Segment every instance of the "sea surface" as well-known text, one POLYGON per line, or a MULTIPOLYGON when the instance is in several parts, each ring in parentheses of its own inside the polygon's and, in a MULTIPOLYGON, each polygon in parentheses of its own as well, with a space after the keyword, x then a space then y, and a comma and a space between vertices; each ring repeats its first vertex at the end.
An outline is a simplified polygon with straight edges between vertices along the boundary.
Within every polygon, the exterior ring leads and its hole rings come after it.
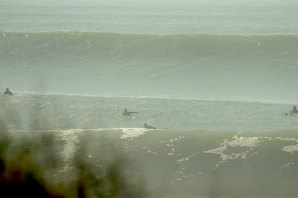
POLYGON ((129 161, 128 172, 132 170, 144 183, 149 197, 189 197, 212 198, 226 197, 275 198, 288 198, 297 197, 298 149, 298 115, 287 115, 294 105, 298 105, 297 79, 298 69, 298 5, 284 3, 268 5, 256 3, 252 5, 241 4, 179 3, 126 3, 82 3, 40 2, 0 1, 0 89, 10 88, 14 96, 0 95, 0 122, 14 139, 24 135, 53 133, 57 139, 58 153, 63 155, 59 174, 71 171, 72 163, 81 147, 86 147, 85 157, 95 167, 101 167, 105 162, 103 156, 110 159, 117 156, 115 150, 120 149, 123 157, 129 161), (121 114, 125 108, 139 113, 128 116, 121 114), (157 128, 158 129, 144 129, 144 122, 157 128))

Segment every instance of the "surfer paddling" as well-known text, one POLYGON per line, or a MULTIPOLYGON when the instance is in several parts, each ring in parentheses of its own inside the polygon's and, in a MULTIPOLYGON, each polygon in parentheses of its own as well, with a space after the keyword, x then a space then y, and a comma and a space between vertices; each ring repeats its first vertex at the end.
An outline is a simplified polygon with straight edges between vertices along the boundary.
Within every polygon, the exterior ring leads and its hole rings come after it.
POLYGON ((145 123, 144 124, 144 128, 149 129, 156 129, 156 128, 145 123))
POLYGON ((293 106, 293 109, 289 111, 289 114, 288 112, 284 114, 287 116, 290 116, 298 114, 298 111, 296 106, 293 106))
POLYGON ((6 88, 5 92, 4 90, 4 95, 13 95, 13 93, 8 89, 10 88, 6 88))
POLYGON ((133 116, 131 115, 135 114, 140 112, 135 112, 127 111, 127 109, 124 109, 123 114, 125 116, 133 116))
POLYGON ((298 111, 296 106, 293 106, 293 108, 290 112, 290 115, 293 115, 298 114, 298 111))

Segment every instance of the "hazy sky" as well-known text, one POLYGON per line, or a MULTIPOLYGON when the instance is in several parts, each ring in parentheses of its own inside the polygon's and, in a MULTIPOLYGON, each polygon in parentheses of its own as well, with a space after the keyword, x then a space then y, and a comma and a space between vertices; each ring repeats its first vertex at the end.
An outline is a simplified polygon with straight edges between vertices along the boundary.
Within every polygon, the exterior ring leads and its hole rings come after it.
POLYGON ((298 0, 1 0, 2 3, 18 3, 23 4, 23 3, 27 4, 28 3, 41 4, 45 3, 56 4, 81 4, 85 5, 92 4, 99 4, 97 5, 106 4, 111 4, 128 5, 126 4, 141 5, 154 4, 163 5, 161 4, 170 5, 176 4, 181 5, 191 4, 214 5, 269 5, 298 5, 298 0))

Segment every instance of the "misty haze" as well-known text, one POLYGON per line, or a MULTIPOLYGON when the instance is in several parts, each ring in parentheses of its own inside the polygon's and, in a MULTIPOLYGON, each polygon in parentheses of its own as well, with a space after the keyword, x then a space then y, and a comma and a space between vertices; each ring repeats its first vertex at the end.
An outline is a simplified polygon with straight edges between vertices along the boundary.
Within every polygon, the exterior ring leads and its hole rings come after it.
POLYGON ((298 64, 298 3, 293 0, 278 1, 218 0, 183 1, 115 0, 110 1, 80 0, 73 1, 27 0, 1 0, 0 5, 0 89, 3 93, 0 98, 0 196, 9 197, 29 196, 34 197, 142 197, 155 198, 168 197, 229 198, 233 197, 258 198, 293 198, 298 196, 298 156, 298 95, 297 86, 298 64))

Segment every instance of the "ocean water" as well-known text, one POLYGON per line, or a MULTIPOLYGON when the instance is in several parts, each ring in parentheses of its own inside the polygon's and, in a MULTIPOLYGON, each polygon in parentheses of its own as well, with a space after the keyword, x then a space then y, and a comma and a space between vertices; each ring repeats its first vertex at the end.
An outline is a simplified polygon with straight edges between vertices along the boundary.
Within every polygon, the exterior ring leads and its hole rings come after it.
POLYGON ((296 2, 267 5, 263 3, 250 5, 242 4, 218 4, 193 2, 169 4, 165 3, 133 2, 125 4, 116 1, 99 3, 88 1, 84 3, 78 1, 72 4, 60 2, 16 2, 0 1, 0 89, 10 88, 15 96, 0 96, 0 119, 13 138, 33 134, 54 134, 57 139, 57 152, 63 156, 58 175, 72 170, 73 162, 81 147, 86 147, 85 158, 95 167, 103 167, 103 156, 109 159, 117 156, 115 150, 120 148, 122 155, 129 163, 127 172, 133 171, 144 183, 149 197, 186 197, 217 198, 221 197, 288 198, 298 196, 297 185, 298 117, 286 115, 297 103, 298 45, 297 6, 296 2), (139 113, 129 116, 122 116, 125 108, 139 113), (156 130, 144 129, 144 123, 154 126, 156 130))
MULTIPOLYGON (((40 134, 54 134, 56 148, 52 154, 61 156, 59 165, 53 174, 62 178, 72 178, 64 175, 73 174, 73 164, 78 154, 98 172, 118 157, 120 153, 128 165, 121 169, 123 173, 128 174, 127 180, 135 185, 143 184, 146 191, 145 197, 200 197, 205 198, 228 197, 296 197, 298 192, 296 187, 297 183, 298 120, 296 115, 290 116, 284 115, 293 107, 288 104, 272 104, 255 102, 215 101, 189 100, 150 98, 104 97, 73 95, 15 93, 15 96, 2 96, 0 101, 1 107, 1 121, 10 132, 12 139, 18 140, 20 136, 24 136, 40 134), (123 108, 140 113, 131 116, 122 116, 123 108), (144 122, 158 129, 144 129, 144 122)), ((39 141, 32 138, 31 142, 40 145, 39 141)), ((15 149, 14 143, 9 150, 15 149)))
POLYGON ((296 11, 298 7, 294 2, 274 3, 268 5, 263 2, 246 4, 234 2, 218 4, 203 2, 173 2, 172 4, 152 2, 127 2, 127 4, 115 1, 98 3, 88 1, 84 3, 76 2, 69 4, 65 2, 34 2, 2 1, 0 8, 0 60, 0 89, 11 87, 18 91, 42 91, 58 93, 69 93, 105 96, 120 96, 190 98, 208 100, 258 101, 263 102, 296 103, 298 96, 295 81, 298 61, 297 52, 297 39, 298 29, 296 23, 298 16, 296 11))
POLYGON ((1 85, 2 89, 9 86, 18 91, 25 91, 85 94, 107 96, 155 97, 170 98, 189 98, 208 100, 223 100, 284 103, 295 103, 298 98, 295 80, 298 68, 297 46, 298 40, 297 35, 216 35, 187 34, 169 35, 157 35, 126 33, 76 32, 31 32, 27 33, 13 32, 2 32, 0 36, 1 50, 1 85))

